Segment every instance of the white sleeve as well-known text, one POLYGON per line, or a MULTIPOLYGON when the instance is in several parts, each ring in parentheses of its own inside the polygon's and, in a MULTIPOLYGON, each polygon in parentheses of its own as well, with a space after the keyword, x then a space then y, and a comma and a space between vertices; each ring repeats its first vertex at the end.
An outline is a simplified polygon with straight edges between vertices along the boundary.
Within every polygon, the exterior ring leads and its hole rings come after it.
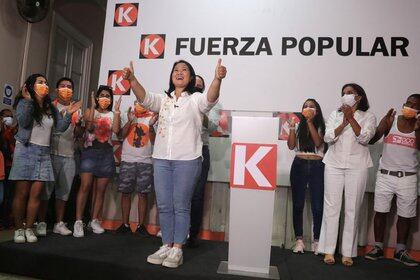
POLYGON ((367 116, 366 117, 367 119, 362 123, 364 124, 358 124, 361 126, 361 130, 359 136, 356 137, 358 143, 359 143, 363 145, 368 145, 369 142, 375 134, 376 130, 376 119, 375 115, 369 112, 366 112, 367 116))
POLYGON ((157 94, 146 91, 146 94, 144 99, 142 103, 141 102, 142 106, 151 111, 154 112, 158 113, 160 110, 162 102, 162 100, 165 96, 162 94, 157 94))
POLYGON ((213 106, 214 106, 217 104, 218 100, 212 103, 209 102, 207 97, 207 93, 201 94, 203 93, 194 93, 193 96, 195 99, 197 103, 199 111, 204 114, 205 114, 211 110, 213 106))
POLYGON ((335 129, 337 128, 336 121, 338 115, 337 111, 333 111, 330 115, 326 124, 326 129, 324 137, 324 141, 329 144, 334 142, 338 139, 338 135, 336 138, 335 133, 335 129))

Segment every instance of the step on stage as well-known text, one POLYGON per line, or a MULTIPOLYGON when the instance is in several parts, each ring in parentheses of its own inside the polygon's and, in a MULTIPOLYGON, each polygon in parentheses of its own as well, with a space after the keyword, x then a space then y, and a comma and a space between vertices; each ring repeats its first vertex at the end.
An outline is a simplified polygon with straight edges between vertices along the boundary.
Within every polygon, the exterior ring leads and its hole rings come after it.
MULTIPOLYGON (((0 244, 0 272, 22 275, 42 279, 167 279, 173 280, 178 279, 261 279, 230 275, 216 274, 220 261, 227 260, 228 252, 228 244, 224 242, 201 241, 199 249, 184 249, 184 264, 177 269, 172 269, 146 263, 147 256, 157 250, 160 244, 161 240, 157 238, 142 238, 133 234, 123 235, 116 235, 109 233, 99 235, 89 235, 83 238, 65 237, 52 234, 33 244, 16 244, 12 242, 5 242, 0 244)), ((295 255, 289 250, 285 250, 278 247, 272 247, 271 265, 277 266, 281 279, 329 279, 333 280, 344 279, 376 279, 385 280, 390 279, 419 280, 420 267, 409 267, 392 260, 369 261, 359 257, 355 261, 355 266, 350 268, 345 267, 338 262, 332 266, 323 265, 322 256, 316 256, 309 252, 302 255, 295 255)))

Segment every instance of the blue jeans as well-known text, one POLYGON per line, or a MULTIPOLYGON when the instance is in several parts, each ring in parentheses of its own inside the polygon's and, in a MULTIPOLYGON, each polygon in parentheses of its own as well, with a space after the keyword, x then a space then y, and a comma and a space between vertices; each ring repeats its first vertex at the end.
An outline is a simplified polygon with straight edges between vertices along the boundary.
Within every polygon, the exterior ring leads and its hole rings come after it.
POLYGON ((175 243, 180 244, 184 244, 189 231, 190 223, 190 216, 191 200, 195 185, 201 173, 202 157, 192 160, 172 160, 154 159, 153 163, 154 167, 154 182, 161 230, 163 244, 170 244, 175 243))
POLYGON ((305 191, 308 186, 310 190, 312 214, 313 216, 313 236, 314 240, 318 240, 320 235, 320 230, 322 221, 324 194, 324 163, 320 160, 307 160, 295 157, 291 168, 290 177, 292 193, 293 209, 293 224, 296 238, 299 239, 303 237, 303 212, 305 201, 305 191))

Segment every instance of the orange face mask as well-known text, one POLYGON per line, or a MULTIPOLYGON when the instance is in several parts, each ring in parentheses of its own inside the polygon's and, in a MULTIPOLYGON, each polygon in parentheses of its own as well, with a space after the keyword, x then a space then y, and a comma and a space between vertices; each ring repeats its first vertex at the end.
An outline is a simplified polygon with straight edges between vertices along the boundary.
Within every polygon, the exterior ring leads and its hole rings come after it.
POLYGON ((45 84, 36 84, 35 83, 34 88, 35 93, 41 97, 45 97, 49 93, 49 89, 47 85, 45 84))
POLYGON ((65 87, 63 87, 58 89, 58 94, 61 99, 66 102, 71 100, 73 95, 73 90, 69 88, 65 87))
POLYGON ((418 111, 412 108, 405 106, 404 106, 401 111, 403 116, 407 119, 411 119, 416 117, 418 112, 418 111))
POLYGON ((139 104, 135 104, 135 113, 136 115, 140 115, 146 112, 147 111, 144 107, 139 104))
POLYGON ((312 116, 313 115, 315 115, 316 111, 316 109, 314 108, 307 107, 302 110, 302 115, 306 118, 308 118, 312 116))
POLYGON ((106 97, 100 97, 98 100, 98 101, 100 108, 104 110, 108 108, 111 103, 110 99, 106 97))

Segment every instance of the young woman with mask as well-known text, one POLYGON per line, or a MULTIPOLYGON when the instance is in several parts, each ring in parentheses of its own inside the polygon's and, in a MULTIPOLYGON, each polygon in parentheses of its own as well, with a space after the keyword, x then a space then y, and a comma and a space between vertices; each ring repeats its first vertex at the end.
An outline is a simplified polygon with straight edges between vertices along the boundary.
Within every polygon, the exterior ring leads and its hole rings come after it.
POLYGON ((105 86, 100 86, 96 93, 92 93, 91 98, 91 105, 86 111, 84 116, 85 126, 85 146, 82 152, 81 157, 80 169, 81 185, 77 195, 76 210, 76 220, 73 233, 73 237, 84 237, 84 232, 82 219, 88 196, 93 184, 94 178, 96 179, 96 192, 92 197, 94 198, 92 214, 92 219, 90 224, 94 233, 99 234, 105 232, 98 219, 103 203, 106 188, 110 180, 115 174, 115 164, 112 144, 111 139, 113 133, 118 134, 120 130, 120 112, 121 96, 116 103, 114 110, 112 112, 113 100, 113 92, 111 87, 105 86))
POLYGON ((302 112, 303 117, 297 126, 292 119, 289 123, 289 130, 288 145, 289 149, 296 151, 296 155, 291 167, 290 176, 293 206, 293 220, 296 242, 293 251, 295 253, 304 253, 303 232, 303 212, 305 201, 305 191, 308 186, 311 193, 311 203, 313 219, 313 230, 312 251, 317 254, 318 243, 319 239, 322 218, 324 191, 324 164, 322 161, 326 149, 326 145, 323 140, 325 132, 325 124, 320 106, 315 99, 307 99, 303 105, 302 112))
POLYGON ((201 133, 204 114, 208 112, 216 103, 218 99, 222 80, 226 75, 226 69, 219 58, 215 71, 215 76, 206 94, 194 92, 195 84, 195 73, 193 68, 188 62, 181 60, 174 63, 169 79, 169 88, 165 94, 154 94, 146 91, 134 75, 132 63, 129 68, 124 68, 124 76, 130 83, 132 89, 142 106, 154 112, 159 113, 159 118, 153 155, 154 180, 163 244, 156 252, 147 257, 147 262, 154 264, 161 264, 167 267, 175 268, 183 263, 183 256, 182 247, 186 240, 190 225, 190 212, 191 200, 195 185, 201 172, 202 158, 202 145, 201 133))
POLYGON ((51 102, 48 94, 49 90, 46 78, 40 74, 35 74, 28 77, 22 89, 16 97, 14 105, 19 128, 15 137, 17 141, 14 156, 13 163, 9 179, 16 181, 15 194, 13 204, 13 212, 15 220, 15 226, 17 229, 15 232, 14 241, 18 243, 31 242, 36 242, 37 238, 34 234, 32 228, 37 215, 40 202, 40 195, 43 190, 45 182, 54 181, 54 176, 51 162, 50 151, 50 140, 53 127, 58 131, 64 132, 70 124, 72 114, 81 108, 81 102, 75 103, 71 103, 67 109, 61 113, 58 110, 51 102), (23 221, 25 213, 26 208, 26 229, 24 229, 23 221))
POLYGON ((363 200, 369 168, 373 166, 368 147, 368 143, 375 134, 376 124, 376 117, 368 111, 369 105, 365 91, 361 86, 351 83, 343 86, 341 94, 342 98, 342 106, 331 114, 327 122, 324 141, 330 145, 324 157, 325 169, 324 199, 323 218, 318 251, 325 254, 324 263, 335 264, 334 254, 336 247, 338 233, 340 212, 342 207, 343 191, 345 203, 344 212, 344 224, 341 248, 342 262, 346 267, 354 264, 352 258, 357 256, 357 241, 359 211, 363 200))

